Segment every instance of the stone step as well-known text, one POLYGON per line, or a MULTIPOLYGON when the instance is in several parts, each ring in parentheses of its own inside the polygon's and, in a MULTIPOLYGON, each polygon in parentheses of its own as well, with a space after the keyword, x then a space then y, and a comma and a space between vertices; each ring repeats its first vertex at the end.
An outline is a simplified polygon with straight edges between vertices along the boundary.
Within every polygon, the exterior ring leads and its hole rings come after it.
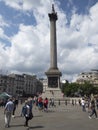
POLYGON ((43 98, 47 97, 48 99, 52 98, 57 99, 63 99, 63 95, 60 89, 52 89, 54 90, 50 89, 52 90, 46 90, 43 94, 42 92, 42 96, 43 98))

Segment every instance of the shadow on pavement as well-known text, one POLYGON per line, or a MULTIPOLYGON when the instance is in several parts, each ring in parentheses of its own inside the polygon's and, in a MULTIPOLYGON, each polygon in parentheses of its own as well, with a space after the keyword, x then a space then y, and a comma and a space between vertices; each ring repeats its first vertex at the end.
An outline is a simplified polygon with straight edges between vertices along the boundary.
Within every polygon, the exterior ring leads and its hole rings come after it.
POLYGON ((38 128, 45 128, 42 126, 32 126, 26 129, 29 130, 30 130, 38 128))
POLYGON ((20 124, 16 125, 17 124, 9 126, 12 127, 19 127, 24 126, 24 124, 20 124))

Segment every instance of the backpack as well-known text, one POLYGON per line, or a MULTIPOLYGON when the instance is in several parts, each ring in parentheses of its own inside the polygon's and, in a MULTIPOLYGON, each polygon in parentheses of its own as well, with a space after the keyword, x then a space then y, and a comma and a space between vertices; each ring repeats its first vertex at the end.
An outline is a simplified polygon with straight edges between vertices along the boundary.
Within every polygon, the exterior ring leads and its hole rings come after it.
POLYGON ((25 116, 27 113, 27 107, 25 106, 23 106, 22 111, 23 115, 25 116))

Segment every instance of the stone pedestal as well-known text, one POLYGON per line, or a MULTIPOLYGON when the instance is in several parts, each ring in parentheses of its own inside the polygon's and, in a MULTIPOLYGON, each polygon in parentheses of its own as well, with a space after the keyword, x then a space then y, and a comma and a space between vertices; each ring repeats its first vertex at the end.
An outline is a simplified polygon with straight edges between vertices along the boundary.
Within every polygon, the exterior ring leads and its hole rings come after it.
POLYGON ((46 90, 42 95, 43 98, 47 98, 46 97, 49 99, 52 98, 58 100, 59 99, 63 99, 63 94, 59 88, 47 88, 46 90))

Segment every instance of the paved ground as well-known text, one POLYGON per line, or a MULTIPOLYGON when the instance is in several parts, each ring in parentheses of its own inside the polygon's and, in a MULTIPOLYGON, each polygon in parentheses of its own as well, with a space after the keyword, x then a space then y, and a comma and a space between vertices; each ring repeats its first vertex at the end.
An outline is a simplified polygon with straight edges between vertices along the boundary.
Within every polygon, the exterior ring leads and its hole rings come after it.
POLYGON ((47 130, 97 130, 98 128, 98 120, 94 118, 93 119, 89 119, 88 117, 88 113, 86 112, 82 112, 81 107, 77 106, 73 106, 71 105, 65 106, 64 104, 60 104, 62 105, 55 107, 57 108, 50 108, 48 113, 44 112, 39 112, 37 109, 33 108, 34 117, 29 123, 29 127, 24 127, 24 118, 22 117, 20 117, 20 113, 21 109, 22 106, 20 104, 16 112, 16 118, 12 118, 11 125, 11 127, 9 128, 5 128, 4 125, 4 119, 3 108, 0 108, 0 130, 6 130, 4 129, 15 130, 47 130))

